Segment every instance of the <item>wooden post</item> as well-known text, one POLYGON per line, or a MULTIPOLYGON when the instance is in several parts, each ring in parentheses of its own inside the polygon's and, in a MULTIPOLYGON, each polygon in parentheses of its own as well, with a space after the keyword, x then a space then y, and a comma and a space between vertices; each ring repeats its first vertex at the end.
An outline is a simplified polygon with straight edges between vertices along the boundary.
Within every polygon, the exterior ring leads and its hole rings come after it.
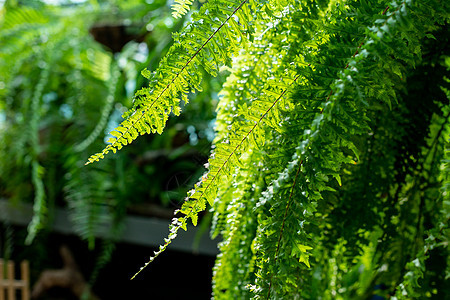
POLYGON ((21 264, 21 280, 15 280, 15 267, 13 261, 8 261, 6 262, 0 259, 0 300, 16 300, 16 296, 17 290, 21 290, 21 300, 30 300, 29 281, 29 262, 24 260, 21 264), (5 265, 6 267, 6 273, 5 270, 5 265), (6 293, 6 298, 4 297, 6 293))
POLYGON ((15 300, 14 278, 14 264, 12 261, 8 261, 7 264, 7 280, 8 278, 7 286, 8 284, 7 289, 8 300, 15 300))
POLYGON ((25 260, 26 261, 22 261, 21 266, 21 271, 22 289, 21 295, 22 293, 22 300, 28 300, 30 299, 29 284, 29 262, 25 260))
POLYGON ((0 259, 0 300, 5 300, 5 296, 4 283, 4 264, 2 259, 0 259))

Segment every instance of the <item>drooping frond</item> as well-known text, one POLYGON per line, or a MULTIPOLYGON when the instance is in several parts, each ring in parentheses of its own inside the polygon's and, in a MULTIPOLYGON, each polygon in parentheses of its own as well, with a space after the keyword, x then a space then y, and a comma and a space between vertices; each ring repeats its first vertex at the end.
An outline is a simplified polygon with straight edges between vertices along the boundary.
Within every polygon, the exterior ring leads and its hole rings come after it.
POLYGON ((111 151, 115 152, 136 139, 139 135, 151 133, 161 133, 170 114, 179 115, 181 111, 180 102, 188 103, 188 92, 193 91, 200 91, 202 76, 198 69, 203 68, 209 73, 215 76, 221 66, 229 63, 231 59, 231 54, 238 50, 238 41, 244 43, 248 38, 247 31, 249 22, 252 18, 249 7, 255 4, 250 0, 242 1, 211 1, 201 7, 200 11, 192 16, 193 21, 181 33, 174 35, 175 43, 160 63, 160 67, 153 73, 145 69, 141 74, 150 81, 149 86, 138 91, 135 96, 133 108, 124 114, 125 120, 111 134, 115 137, 109 139, 108 144, 102 152, 92 155, 88 160, 87 164, 98 160, 111 151), (238 17, 239 23, 234 19, 238 17))
MULTIPOLYGON (((5 84, 7 88, 0 91, 0 114, 6 118, 0 121, 2 128, 2 139, 8 147, 1 146, 2 160, 0 167, 1 192, 10 189, 5 195, 12 195, 11 201, 16 201, 15 196, 21 201, 33 200, 33 217, 29 225, 26 243, 31 244, 41 229, 48 228, 55 204, 65 197, 58 198, 64 193, 59 189, 66 188, 66 194, 73 220, 74 230, 93 245, 95 227, 98 223, 94 219, 100 215, 99 210, 89 205, 89 197, 83 198, 89 188, 87 182, 88 178, 72 173, 72 165, 76 171, 80 171, 80 165, 74 166, 79 158, 73 155, 65 156, 73 150, 70 146, 79 141, 80 135, 89 135, 82 129, 96 117, 90 117, 97 112, 88 110, 86 103, 92 107, 102 108, 102 101, 97 101, 104 96, 105 86, 111 62, 111 55, 104 51, 89 36, 88 31, 91 15, 87 13, 83 19, 68 17, 57 8, 51 9, 34 9, 24 6, 7 8, 1 19, 0 39, 5 42, 1 44, 0 62, 1 84, 5 84), (76 206, 68 194, 74 196, 74 189, 79 191, 76 206), (74 217, 78 213, 86 219, 74 217), (77 119, 72 119, 73 115, 77 115, 77 119)), ((89 140, 82 144, 84 149, 95 140, 95 135, 101 128, 91 134, 89 140)), ((110 92, 115 91, 117 81, 110 80, 110 92)), ((91 187, 99 190, 99 185, 91 187)), ((102 182, 107 182, 103 176, 102 182)), ((104 116, 104 123, 108 116, 104 116)))
POLYGON ((28 234, 26 240, 26 244, 31 244, 33 241, 36 235, 45 225, 48 212, 47 213, 48 207, 46 201, 44 186, 42 179, 44 170, 42 166, 40 165, 38 156, 40 152, 39 137, 40 105, 44 88, 47 83, 50 70, 48 66, 42 71, 42 73, 33 95, 31 106, 31 111, 32 113, 30 125, 31 133, 30 140, 30 144, 33 150, 32 161, 32 180, 35 190, 33 210, 34 212, 33 217, 28 227, 28 234))
POLYGON ((116 65, 112 63, 111 69, 111 73, 109 85, 109 94, 107 97, 106 102, 99 121, 93 130, 85 140, 74 146, 74 150, 78 152, 84 151, 89 145, 91 145, 94 140, 96 140, 104 129, 113 107, 117 85, 120 74, 116 65))
MULTIPOLYGON (((411 255, 404 265, 405 272, 396 287, 394 299, 403 299, 420 298, 422 295, 420 282, 429 280, 431 270, 427 270, 428 259, 432 256, 441 258, 443 262, 448 253, 450 210, 450 204, 448 196, 448 187, 449 173, 448 166, 449 158, 448 137, 450 133, 448 125, 450 121, 450 114, 446 106, 443 116, 434 115, 436 128, 431 133, 431 137, 428 142, 428 150, 420 162, 425 170, 431 170, 434 168, 443 170, 443 176, 442 196, 438 197, 433 204, 433 209, 440 212, 439 217, 434 220, 429 220, 432 224, 429 229, 424 231, 423 242, 418 245, 413 247, 411 255)), ((419 211, 419 222, 427 217, 425 211, 419 211)), ((425 210, 424 205, 424 199, 419 202, 419 209, 425 210)), ((447 263, 445 272, 448 279, 450 266, 447 263)), ((413 237, 415 238, 422 233, 419 229, 413 237)), ((450 100, 450 93, 447 92, 447 99, 450 100)), ((416 191, 408 194, 416 194, 419 192, 416 191)), ((422 181, 417 184, 423 184, 422 181)))
MULTIPOLYGON (((27 43, 34 40, 38 40, 40 35, 38 31, 42 30, 46 31, 45 25, 49 23, 52 17, 47 14, 44 14, 38 10, 24 7, 25 8, 11 10, 0 19, 2 46, 2 50, 0 54, 0 67, 9 68, 9 72, 2 73, 2 77, 6 82, 15 76, 26 61, 26 58, 33 54, 33 49, 27 43), (8 59, 8 56, 12 53, 20 53, 20 55, 16 55, 14 62, 8 59)), ((1 89, 0 93, 3 93, 7 91, 9 87, 4 88, 6 89, 1 89)))
POLYGON ((230 135, 228 140, 216 145, 216 148, 208 162, 208 173, 203 176, 201 181, 196 184, 194 189, 188 192, 188 196, 178 212, 182 213, 184 217, 174 218, 170 227, 170 234, 165 240, 165 244, 160 247, 149 260, 132 278, 136 276, 161 253, 165 251, 168 245, 175 239, 180 228, 187 230, 187 221, 190 219, 194 225, 197 225, 198 219, 198 213, 205 210, 207 204, 212 205, 217 194, 218 184, 219 180, 224 180, 224 178, 230 178, 234 171, 235 166, 243 167, 241 160, 242 153, 248 149, 250 145, 255 146, 263 142, 260 125, 265 118, 269 120, 274 117, 272 110, 291 89, 297 79, 291 72, 289 75, 294 79, 288 77, 276 82, 271 82, 261 95, 261 99, 257 103, 251 117, 249 122, 245 124, 233 124, 232 134, 230 135))
MULTIPOLYGON (((305 284, 305 272, 293 272, 300 276, 294 277, 292 272, 283 273, 295 265, 298 258, 297 269, 302 270, 301 263, 309 267, 307 250, 312 249, 310 235, 316 230, 311 225, 319 223, 314 218, 314 214, 323 198, 324 191, 333 190, 334 185, 327 179, 334 176, 341 185, 340 172, 341 165, 351 163, 353 158, 347 155, 347 149, 352 150, 357 159, 358 153, 354 144, 355 136, 363 134, 369 129, 366 116, 369 105, 366 101, 368 94, 389 105, 396 102, 395 94, 381 96, 372 92, 380 86, 392 86, 401 79, 387 78, 379 73, 369 79, 362 76, 358 70, 402 70, 402 62, 393 58, 387 59, 393 48, 402 53, 401 57, 414 61, 414 46, 407 42, 411 37, 401 41, 394 38, 394 33, 404 31, 409 25, 405 24, 406 11, 411 8, 404 3, 391 3, 384 8, 370 5, 376 18, 373 24, 368 24, 366 31, 367 37, 353 46, 354 53, 338 72, 336 81, 331 84, 329 93, 325 102, 321 104, 321 112, 305 130, 304 135, 290 163, 268 189, 260 205, 269 206, 268 218, 262 220, 257 245, 261 259, 258 263, 260 270, 255 284, 252 288, 258 296, 265 299, 298 296, 302 295, 299 286, 307 286, 312 283, 305 284), (291 201, 294 187, 298 192, 295 202, 291 201), (279 205, 287 198, 287 204, 279 205)), ((327 51, 341 51, 346 48, 345 43, 356 43, 350 39, 334 40, 330 33, 330 42, 320 47, 321 51, 327 54, 323 57, 334 57, 327 51), (338 42, 344 45, 337 46, 338 42)), ((319 70, 328 67, 311 62, 319 75, 319 70)), ((338 24, 346 33, 345 27, 351 25, 342 20, 338 24)), ((301 95, 302 91, 298 93, 299 99, 308 98, 301 95)), ((318 84, 321 78, 312 77, 318 84)), ((411 34, 421 36, 421 31, 411 34)), ((356 23, 364 25, 364 21, 356 23)))

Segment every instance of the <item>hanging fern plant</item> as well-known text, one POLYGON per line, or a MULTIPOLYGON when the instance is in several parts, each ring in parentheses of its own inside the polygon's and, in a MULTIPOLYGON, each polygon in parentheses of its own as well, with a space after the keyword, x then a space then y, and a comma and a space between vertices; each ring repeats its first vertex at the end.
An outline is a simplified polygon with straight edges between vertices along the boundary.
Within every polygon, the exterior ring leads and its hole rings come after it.
MULTIPOLYGON (((189 220, 196 226, 199 214, 209 204, 214 213, 212 236, 221 235, 223 239, 214 269, 213 297, 217 299, 366 299, 378 293, 390 295, 392 299, 446 297, 445 279, 449 277, 448 234, 448 209, 446 141, 449 136, 448 24, 450 7, 448 1, 389 1, 375 0, 353 1, 303 1, 211 0, 202 5, 185 27, 174 36, 174 44, 155 71, 142 70, 150 84, 136 93, 132 108, 124 114, 125 120, 114 130, 105 150, 89 157, 88 164, 135 141, 139 135, 162 132, 170 115, 180 115, 182 103, 188 104, 188 94, 201 92, 202 69, 214 76, 225 69, 230 73, 219 98, 216 125, 217 134, 205 174, 190 192, 170 227, 170 234, 144 267, 167 248, 182 227, 185 231, 189 220)), ((192 1, 176 1, 174 18, 186 13, 192 1)))
MULTIPOLYGON (((122 107, 130 103, 127 93, 133 94, 136 86, 141 86, 140 69, 159 60, 155 53, 167 51, 171 39, 162 39, 170 30, 165 22, 172 15, 164 0, 149 5, 142 0, 119 4, 106 2, 96 6, 94 2, 79 3, 68 6, 36 1, 26 2, 8 1, 0 6, 0 201, 10 204, 32 204, 33 217, 28 227, 26 242, 29 252, 48 247, 46 238, 52 229, 57 210, 67 208, 71 230, 93 251, 101 236, 106 239, 100 246, 103 250, 91 277, 93 281, 112 253, 115 244, 122 237, 125 215, 130 212, 165 217, 156 210, 145 211, 141 208, 157 206, 170 213, 177 204, 171 197, 181 191, 185 194, 188 187, 168 183, 168 178, 176 179, 181 167, 185 173, 202 171, 192 160, 203 156, 202 150, 212 139, 201 135, 207 131, 214 110, 211 104, 197 97, 191 97, 193 104, 186 110, 201 107, 201 113, 187 113, 176 121, 176 128, 168 131, 165 136, 150 139, 138 149, 132 149, 137 155, 124 151, 96 168, 82 168, 87 156, 104 145, 105 130, 115 126, 120 118, 122 107), (194 128, 197 145, 192 147, 187 155, 185 149, 190 145, 186 128, 194 128), (116 38, 102 45, 93 40, 106 31, 116 38), (124 18, 136 26, 109 26, 105 21, 120 25, 124 18), (156 148, 157 162, 143 153, 156 148), (158 175, 157 180, 150 186, 144 177, 158 175), (138 28, 143 29, 139 32, 125 32, 125 28, 138 28), (153 25, 145 28, 142 23, 144 19, 153 25), (196 121, 195 127, 190 119, 194 114, 196 121)), ((203 82, 202 87, 208 87, 212 82, 203 82)), ((38 270, 41 266, 36 263, 33 269, 38 270)), ((15 243, 23 243, 17 238, 15 243)), ((205 92, 202 97, 209 97, 205 92)))

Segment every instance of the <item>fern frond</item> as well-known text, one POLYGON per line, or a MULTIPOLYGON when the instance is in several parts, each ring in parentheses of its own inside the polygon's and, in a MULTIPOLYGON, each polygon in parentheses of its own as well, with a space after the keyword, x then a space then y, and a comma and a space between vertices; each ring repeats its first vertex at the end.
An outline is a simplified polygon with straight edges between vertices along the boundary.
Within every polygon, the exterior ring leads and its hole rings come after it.
POLYGON ((160 68, 154 73, 144 70, 141 74, 150 80, 149 87, 142 89, 135 94, 133 109, 124 114, 125 119, 111 134, 115 137, 109 139, 108 144, 102 152, 92 155, 86 164, 102 159, 105 155, 111 151, 115 152, 136 139, 139 135, 153 133, 161 133, 170 114, 180 115, 180 100, 187 104, 188 100, 187 95, 189 91, 200 91, 201 74, 196 70, 202 66, 206 71, 215 76, 220 66, 228 63, 232 54, 237 50, 238 46, 236 42, 237 37, 246 37, 241 31, 246 29, 244 19, 252 17, 242 9, 251 0, 245 0, 241 2, 228 1, 226 5, 216 7, 221 1, 204 4, 199 13, 193 15, 193 22, 185 31, 175 36, 175 43, 160 64, 160 68), (236 25, 233 17, 241 10, 242 25, 236 25), (232 9, 221 9, 231 4, 236 6, 232 9), (211 54, 208 58, 206 53, 211 54))
MULTIPOLYGON (((231 73, 223 87, 221 94, 221 100, 218 104, 217 110, 216 127, 217 134, 215 140, 215 145, 228 140, 233 123, 239 124, 238 120, 257 121, 260 116, 256 111, 262 101, 254 99, 259 97, 258 91, 271 88, 266 74, 271 74, 275 77, 286 77, 283 69, 278 67, 283 65, 282 59, 289 63, 296 59, 289 54, 288 49, 282 45, 291 40, 291 36, 282 35, 278 32, 292 32, 288 21, 292 14, 286 14, 283 21, 277 18, 273 18, 273 25, 267 27, 262 23, 255 32, 256 39, 245 49, 240 52, 238 56, 234 58, 231 73)), ((223 181, 222 179, 218 196, 221 200, 216 202, 213 207, 214 213, 212 235, 217 236, 228 223, 228 208, 230 204, 227 200, 233 198, 226 197, 236 189, 233 185, 234 180, 223 181)), ((270 118, 269 122, 274 130, 279 130, 280 117, 279 112, 285 109, 286 104, 279 104, 276 109, 276 119, 270 118)), ((261 142, 254 144, 253 150, 260 151, 261 142)), ((267 129, 265 131, 265 141, 270 140, 267 129)), ((258 135, 251 134, 252 141, 258 135)), ((254 151, 246 151, 252 156, 254 151)), ((238 175, 241 171, 233 173, 238 175)), ((250 167, 245 163, 246 168, 250 167)))
POLYGON ((90 145, 98 138, 105 126, 114 104, 115 97, 118 80, 120 76, 120 71, 119 73, 118 66, 114 63, 112 63, 110 72, 109 93, 106 99, 106 102, 102 111, 99 122, 98 122, 93 130, 85 140, 74 146, 74 150, 78 152, 84 151, 90 145))
MULTIPOLYGON (((124 210, 117 205, 112 208, 111 200, 113 193, 111 190, 111 179, 105 177, 102 173, 109 173, 105 169, 97 173, 82 167, 84 163, 80 160, 77 152, 71 152, 66 158, 65 168, 67 171, 67 179, 64 186, 64 198, 67 204, 69 216, 74 232, 83 240, 87 242, 89 250, 95 249, 96 245, 96 241, 100 233, 106 233, 105 242, 107 248, 113 247, 114 240, 120 236, 116 219, 121 219, 124 210), (109 230, 103 231, 107 226, 109 230)), ((95 277, 95 273, 100 269, 103 262, 99 261, 92 275, 95 277)), ((104 253, 106 261, 108 254, 104 253)))
POLYGON ((27 7, 22 7, 19 9, 9 10, 5 17, 2 21, 1 25, 2 31, 6 30, 7 34, 12 31, 22 30, 25 28, 29 29, 32 28, 38 24, 45 24, 49 21, 49 17, 45 15, 39 10, 33 8, 27 7))
MULTIPOLYGON (((251 299, 251 294, 246 285, 254 281, 254 252, 252 248, 253 240, 256 234, 257 224, 251 216, 254 214, 253 208, 258 200, 261 189, 251 187, 260 186, 264 178, 261 171, 262 167, 253 165, 250 162, 255 159, 262 159, 262 154, 256 151, 252 151, 243 161, 247 168, 236 173, 234 178, 238 180, 238 185, 233 189, 229 189, 227 193, 220 195, 221 202, 226 203, 225 211, 227 212, 221 232, 222 234, 222 240, 219 244, 220 253, 217 257, 213 272, 213 295, 214 299, 251 299)), ((214 203, 215 209, 218 203, 214 203)))
MULTIPOLYGON (((168 245, 175 239, 180 228, 187 230, 187 221, 190 219, 195 227, 198 220, 198 213, 206 209, 206 204, 212 205, 217 193, 218 183, 219 177, 224 176, 230 178, 233 166, 238 166, 243 167, 240 157, 241 151, 244 151, 250 145, 249 137, 253 134, 258 137, 263 135, 256 133, 262 121, 285 95, 300 76, 297 76, 293 79, 285 79, 288 83, 282 85, 284 89, 278 90, 279 94, 267 89, 262 96, 265 102, 255 110, 261 114, 253 124, 242 124, 238 127, 235 123, 235 135, 230 137, 229 141, 218 144, 208 163, 208 173, 203 176, 201 181, 196 184, 194 189, 188 192, 188 195, 179 212, 185 215, 179 218, 174 218, 170 227, 170 234, 165 240, 165 244, 160 247, 149 260, 132 278, 134 278, 160 254, 165 251, 168 245), (272 102, 266 100, 273 98, 274 94, 278 97, 272 102)), ((264 141, 260 138, 252 142, 256 143, 260 143, 264 141)), ((274 86, 281 85, 278 81, 274 86)))
POLYGON ((175 18, 179 18, 185 15, 190 9, 190 5, 194 4, 192 0, 175 0, 175 4, 172 5, 172 11, 173 9, 172 16, 175 18))
MULTIPOLYGON (((52 16, 35 9, 23 6, 22 8, 10 9, 0 18, 0 38, 2 41, 2 50, 0 53, 0 69, 9 70, 2 73, 2 78, 5 82, 9 82, 10 78, 14 78, 29 57, 36 54, 30 46, 30 41, 34 42, 38 41, 43 32, 48 30, 48 25, 51 20, 52 16), (9 59, 10 55, 14 53, 14 60, 9 59)), ((6 92, 9 87, 8 83, 5 89, 0 90, 0 93, 6 92)))
MULTIPOLYGON (((289 193, 289 198, 288 198, 284 214, 282 219, 281 226, 278 237, 276 249, 274 255, 274 262, 276 265, 280 252, 281 242, 283 235, 284 229, 286 225, 286 221, 293 198, 294 192, 294 188, 297 182, 299 173, 301 169, 303 162, 301 161, 298 165, 295 177, 294 178, 292 186, 289 193)), ((307 251, 300 251, 301 262, 303 262, 306 266, 310 267, 309 260, 307 255, 302 253, 307 251)), ((273 273, 270 276, 267 295, 266 299, 270 299, 270 294, 272 289, 272 285, 273 273)), ((298 244, 295 245, 298 247, 298 244)), ((310 248, 312 247, 307 247, 310 248)))
MULTIPOLYGON (((299 76, 297 76, 293 79, 283 79, 288 82, 282 86, 285 88, 276 91, 265 89, 260 101, 255 101, 251 109, 243 108, 242 113, 246 115, 253 122, 249 124, 239 123, 233 125, 231 131, 235 133, 229 136, 229 140, 216 144, 216 149, 209 160, 208 165, 209 170, 203 182, 199 182, 198 186, 188 194, 188 199, 195 199, 193 200, 188 200, 182 207, 180 211, 190 217, 193 211, 198 212, 193 208, 198 204, 190 205, 199 201, 202 208, 207 201, 212 206, 217 190, 217 180, 222 176, 230 177, 232 173, 231 168, 237 167, 244 167, 240 159, 240 154, 245 151, 250 143, 255 144, 259 144, 264 143, 261 133, 257 133, 260 128, 261 123, 272 111, 272 110, 285 95, 289 91, 291 86, 296 82, 299 76), (273 98, 276 97, 274 101, 268 101, 273 98)), ((274 86, 279 83, 272 82, 268 85, 274 86)))
MULTIPOLYGON (((394 47, 398 51, 407 53, 410 45, 403 40, 401 42, 393 38, 393 34, 404 25, 397 22, 407 11, 404 3, 399 3, 391 12, 386 9, 367 30, 367 38, 358 47, 345 66, 337 75, 338 79, 331 85, 331 91, 323 104, 321 113, 316 116, 302 138, 290 163, 269 188, 260 206, 270 203, 271 207, 268 219, 262 221, 260 226, 265 230, 258 238, 258 246, 261 251, 260 256, 266 258, 258 262, 260 271, 256 281, 257 285, 252 287, 258 296, 266 298, 298 295, 298 286, 304 281, 300 277, 296 279, 292 278, 292 273, 282 275, 286 267, 291 268, 296 264, 292 258, 286 256, 287 253, 298 253, 290 241, 304 241, 308 243, 308 231, 303 231, 304 224, 313 223, 312 217, 324 190, 333 188, 328 182, 328 177, 335 177, 340 183, 339 172, 341 165, 352 163, 352 158, 345 154, 344 148, 350 149, 357 156, 357 150, 350 136, 359 135, 369 131, 366 115, 368 105, 365 100, 360 86, 371 87, 393 83, 392 77, 387 80, 385 76, 378 76, 369 80, 358 73, 358 69, 363 67, 369 70, 377 68, 383 70, 390 69, 394 65, 398 65, 402 63, 390 58, 387 62, 383 51, 389 51, 394 47), (293 183, 298 182, 298 195, 295 202, 288 201, 287 207, 279 204, 287 193, 286 186, 290 178, 294 178, 293 183), (288 215, 292 226, 280 226, 279 220, 284 220, 280 223, 285 225, 288 215), (292 213, 286 214, 286 208, 296 204, 296 209, 289 209, 292 213), (289 235, 283 229, 297 228, 289 235), (283 247, 283 260, 279 258, 280 247, 283 247), (300 182, 297 175, 292 175, 300 170, 300 182), (295 214, 303 209, 300 217, 295 214), (373 56, 381 58, 373 61, 373 56), (286 240, 282 243, 281 236, 286 240), (383 34, 372 34, 380 32, 383 34), (277 263, 273 264, 274 259, 277 263)), ((395 103, 396 94, 378 98, 388 104, 395 103)), ((320 49, 332 57, 328 51, 343 48, 325 45, 320 49)), ((306 259, 301 256, 298 265, 303 263, 309 266, 306 259)), ((320 78, 310 78, 319 82, 320 78)), ((300 98, 309 98, 305 95, 300 98)))
POLYGON ((42 96, 44 89, 47 84, 49 75, 49 65, 41 72, 39 81, 34 92, 31 104, 31 111, 32 115, 30 123, 30 132, 31 130, 30 142, 32 149, 32 181, 35 191, 33 210, 33 217, 28 227, 28 234, 25 241, 28 245, 32 243, 37 233, 45 227, 46 220, 48 213, 48 205, 46 202, 46 198, 44 186, 42 178, 44 171, 43 167, 40 165, 38 157, 40 152, 39 137, 39 123, 41 115, 40 110, 40 105, 42 96))
MULTIPOLYGON (((439 252, 448 253, 449 237, 450 211, 449 190, 450 170, 448 165, 450 161, 450 151, 448 139, 450 132, 449 120, 450 114, 448 106, 443 108, 443 116, 435 117, 440 127, 432 139, 428 142, 429 150, 422 163, 427 165, 427 159, 433 152, 434 159, 428 161, 431 167, 439 168, 442 170, 443 184, 441 188, 442 196, 437 199, 432 199, 435 209, 441 212, 437 218, 430 223, 429 229, 424 232, 416 232, 416 238, 422 239, 423 234, 423 244, 418 247, 414 247, 413 252, 409 260, 404 266, 405 271, 395 288, 395 294, 394 298, 399 300, 403 299, 420 298, 422 295, 419 283, 428 279, 427 264, 432 252, 439 252)), ((446 275, 448 279, 450 267, 447 263, 446 270, 446 275)), ((447 90, 447 99, 450 100, 450 94, 447 90)))
POLYGON ((28 246, 32 243, 38 232, 44 228, 46 223, 46 219, 48 215, 48 205, 46 201, 45 194, 44 185, 42 181, 43 169, 36 160, 32 164, 32 181, 34 186, 35 192, 34 202, 33 207, 33 217, 31 221, 28 226, 28 233, 25 242, 28 246))

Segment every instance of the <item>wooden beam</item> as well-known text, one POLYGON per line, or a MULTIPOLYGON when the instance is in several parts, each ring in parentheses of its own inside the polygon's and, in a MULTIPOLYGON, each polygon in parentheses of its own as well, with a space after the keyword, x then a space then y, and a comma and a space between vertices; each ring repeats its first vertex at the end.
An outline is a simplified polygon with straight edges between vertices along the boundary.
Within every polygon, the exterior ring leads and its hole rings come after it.
MULTIPOLYGON (((125 227, 124 231, 118 242, 122 242, 150 247, 157 247, 162 243, 169 233, 168 229, 170 220, 146 217, 134 216, 127 216, 124 221, 125 227)), ((187 231, 180 230, 177 237, 167 250, 174 250, 212 256, 218 254, 217 245, 217 241, 214 241, 209 238, 209 230, 202 236, 197 250, 192 247, 199 227, 190 226, 187 231)), ((0 222, 3 222, 21 226, 27 226, 31 220, 33 212, 31 204, 26 204, 14 205, 10 203, 5 199, 0 199, 0 222)), ((57 208, 55 214, 52 226, 52 231, 69 235, 75 234, 74 228, 70 221, 68 210, 57 208)), ((96 237, 103 238, 107 237, 109 233, 110 224, 105 222, 96 233, 96 237)))

